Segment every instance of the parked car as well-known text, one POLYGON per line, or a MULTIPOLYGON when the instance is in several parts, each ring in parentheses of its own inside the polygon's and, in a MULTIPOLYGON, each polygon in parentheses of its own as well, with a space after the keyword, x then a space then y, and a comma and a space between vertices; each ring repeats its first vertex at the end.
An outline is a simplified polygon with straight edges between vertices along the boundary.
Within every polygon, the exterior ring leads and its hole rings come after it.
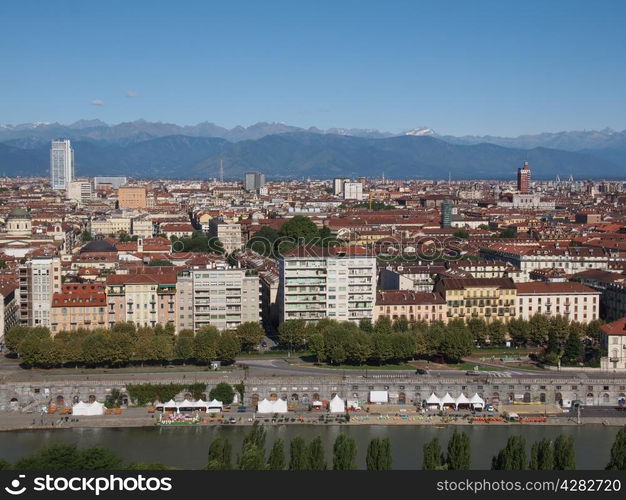
POLYGON ((491 404, 487 404, 484 409, 488 412, 494 412, 495 410, 494 406, 491 404))
POLYGON ((237 408, 237 412, 239 413, 243 413, 247 411, 247 408, 244 406, 240 406, 237 408))

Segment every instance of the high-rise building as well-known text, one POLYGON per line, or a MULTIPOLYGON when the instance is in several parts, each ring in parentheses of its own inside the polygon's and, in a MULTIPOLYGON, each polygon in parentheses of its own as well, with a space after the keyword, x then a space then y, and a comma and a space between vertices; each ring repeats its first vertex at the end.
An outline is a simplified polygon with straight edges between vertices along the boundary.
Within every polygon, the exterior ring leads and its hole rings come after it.
POLYGON ((344 183, 349 182, 349 179, 343 178, 335 178, 333 182, 333 194, 335 195, 339 195, 343 194, 344 190, 344 183))
POLYGON ((61 290, 61 263, 58 257, 38 256, 29 260, 20 267, 20 320, 23 326, 40 326, 49 327, 51 322, 51 307, 53 294, 61 290))
POLYGON ((363 184, 360 182, 343 182, 343 198, 346 200, 357 200, 359 201, 363 199, 363 184))
POLYGON ((452 210, 453 206, 451 201, 448 197, 443 202, 441 206, 441 225, 443 228, 447 228, 451 227, 452 219, 452 210))
POLYGON ((259 189, 264 186, 265 182, 265 174, 258 172, 246 172, 244 178, 244 189, 247 191, 255 191, 259 189))
POLYGON ((528 165, 528 162, 524 162, 524 165, 518 169, 517 180, 517 189, 520 193, 525 194, 531 193, 530 192, 531 171, 528 165))
POLYGON ((73 181, 74 177, 74 152, 71 146, 70 140, 53 140, 51 144, 50 157, 50 171, 52 188, 56 190, 64 190, 69 182, 73 181))
POLYGON ((299 246, 285 253, 280 259, 280 269, 279 286, 277 301, 280 309, 280 322, 292 319, 302 319, 313 322, 323 318, 329 318, 344 321, 348 320, 357 322, 362 319, 373 319, 376 289, 376 257, 364 254, 359 254, 355 251, 349 253, 337 248, 321 248, 310 246, 299 246))

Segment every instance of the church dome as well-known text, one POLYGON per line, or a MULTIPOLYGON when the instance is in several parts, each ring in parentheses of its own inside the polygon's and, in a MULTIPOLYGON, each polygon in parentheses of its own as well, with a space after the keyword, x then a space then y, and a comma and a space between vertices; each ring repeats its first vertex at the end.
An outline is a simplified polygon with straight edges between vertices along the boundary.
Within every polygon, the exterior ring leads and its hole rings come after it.
POLYGON ((20 208, 16 208, 12 210, 11 210, 8 215, 7 219, 31 219, 31 217, 30 213, 26 210, 20 208))

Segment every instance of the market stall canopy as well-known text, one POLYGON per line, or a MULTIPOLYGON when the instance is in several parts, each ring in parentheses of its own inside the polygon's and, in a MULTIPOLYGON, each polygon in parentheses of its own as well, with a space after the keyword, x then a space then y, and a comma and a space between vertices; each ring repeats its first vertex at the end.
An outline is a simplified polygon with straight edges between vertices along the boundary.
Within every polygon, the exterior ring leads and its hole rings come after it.
POLYGON ((433 392, 428 398, 426 401, 427 405, 434 405, 441 406, 442 403, 441 402, 440 398, 433 392))
POLYGON ((485 402, 476 392, 470 399, 470 404, 474 407, 484 407, 485 403, 485 402))
POLYGON ((72 414, 75 415, 83 416, 104 415, 105 406, 101 403, 96 401, 92 403, 88 403, 80 402, 72 407, 72 414))
POLYGON ((273 406, 271 402, 265 398, 261 401, 258 402, 257 407, 257 412, 260 413, 272 413, 273 411, 273 406))
POLYGON ((345 412, 345 402, 337 395, 335 395, 331 400, 329 404, 330 412, 333 413, 341 413, 345 412))
POLYGON ((388 391, 370 391, 370 395, 369 399, 370 403, 387 403, 388 401, 388 391))
POLYGON ((462 404, 468 405, 470 404, 470 400, 463 394, 465 393, 462 393, 456 398, 455 403, 457 407, 462 404))
POLYGON ((454 399, 451 397, 449 393, 446 393, 442 399, 441 400, 441 404, 444 405, 449 404, 454 405, 456 404, 454 399))

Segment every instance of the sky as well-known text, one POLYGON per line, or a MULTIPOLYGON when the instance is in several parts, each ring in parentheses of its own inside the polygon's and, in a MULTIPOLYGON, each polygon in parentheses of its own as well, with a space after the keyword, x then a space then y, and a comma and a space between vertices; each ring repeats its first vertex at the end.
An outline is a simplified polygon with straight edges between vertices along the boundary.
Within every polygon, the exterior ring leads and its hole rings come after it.
POLYGON ((626 128, 626 2, 603 0, 392 1, 345 0, 285 1, 117 1, 22 1, 0 3, 0 124, 14 124, 38 121, 69 123, 81 119, 100 119, 110 124, 141 119, 186 125, 206 121, 229 127, 267 121, 299 126, 372 128, 395 132, 426 126, 442 134, 512 136, 550 131, 626 128))

